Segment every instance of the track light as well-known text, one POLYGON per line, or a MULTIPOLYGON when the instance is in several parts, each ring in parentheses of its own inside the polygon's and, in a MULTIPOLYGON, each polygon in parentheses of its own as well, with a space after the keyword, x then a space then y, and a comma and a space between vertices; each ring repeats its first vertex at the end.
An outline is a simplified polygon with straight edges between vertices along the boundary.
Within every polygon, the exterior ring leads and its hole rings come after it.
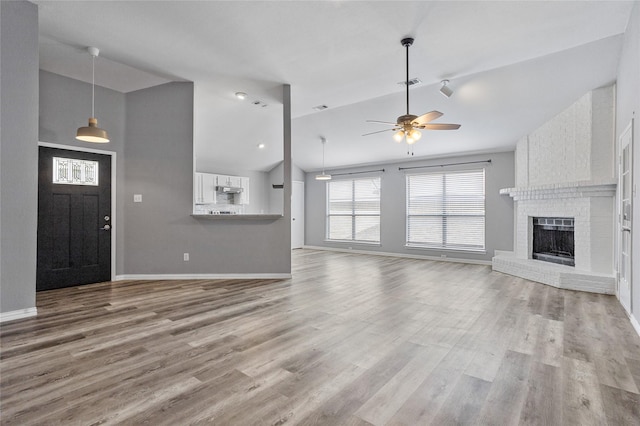
POLYGON ((452 89, 448 87, 449 80, 445 80, 447 79, 441 81, 442 86, 440 90, 440 93, 444 94, 442 95, 448 98, 453 94, 453 90, 452 89))
POLYGON ((319 180, 324 181, 333 179, 332 178, 331 174, 326 174, 325 171, 325 150, 326 138, 322 137, 321 136, 321 141, 323 148, 322 169, 322 174, 317 175, 315 176, 315 180, 319 180))

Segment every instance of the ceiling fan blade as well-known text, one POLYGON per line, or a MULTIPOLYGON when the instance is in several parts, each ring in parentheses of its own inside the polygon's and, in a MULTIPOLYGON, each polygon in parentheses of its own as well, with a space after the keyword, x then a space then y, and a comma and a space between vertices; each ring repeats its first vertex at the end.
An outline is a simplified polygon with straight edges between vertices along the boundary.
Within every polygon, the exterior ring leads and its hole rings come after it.
POLYGON ((462 126, 459 124, 435 123, 431 123, 429 124, 425 124, 422 128, 430 130, 456 130, 460 128, 462 126))
POLYGON ((386 129, 377 131, 364 134, 361 136, 365 136, 380 133, 388 131, 394 131, 401 130, 398 128, 393 128, 391 129, 386 129))
POLYGON ((440 117, 444 114, 436 110, 429 112, 422 115, 417 118, 413 121, 414 123, 423 124, 427 123, 440 117))
POLYGON ((372 120, 366 120, 366 122, 375 123, 386 124, 395 126, 397 123, 388 122, 384 121, 372 120))

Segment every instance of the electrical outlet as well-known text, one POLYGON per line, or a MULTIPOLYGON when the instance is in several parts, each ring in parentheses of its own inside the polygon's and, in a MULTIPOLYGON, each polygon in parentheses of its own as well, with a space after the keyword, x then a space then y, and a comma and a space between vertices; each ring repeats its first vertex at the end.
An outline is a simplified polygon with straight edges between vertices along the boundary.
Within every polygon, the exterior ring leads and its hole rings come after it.
POLYGON ((183 256, 183 260, 185 261, 189 261, 189 253, 184 253, 183 256))
POLYGON ((143 202, 142 201, 142 194, 134 194, 133 201, 137 203, 143 202))
POLYGON ((442 253, 440 257, 444 259, 445 258, 447 258, 447 255, 443 254, 442 253))

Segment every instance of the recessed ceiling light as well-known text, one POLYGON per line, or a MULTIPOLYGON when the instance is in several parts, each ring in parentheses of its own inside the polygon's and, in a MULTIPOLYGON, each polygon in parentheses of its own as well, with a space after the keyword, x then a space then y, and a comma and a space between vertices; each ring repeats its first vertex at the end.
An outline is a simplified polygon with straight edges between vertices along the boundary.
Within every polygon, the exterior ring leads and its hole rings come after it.
POLYGON ((260 149, 261 149, 265 148, 265 144, 264 143, 260 143, 256 146, 260 149))
POLYGON ((324 105, 319 105, 312 108, 313 110, 320 111, 324 110, 328 108, 328 106, 323 104, 324 105))
POLYGON ((237 98, 243 100, 247 98, 247 94, 244 92, 236 92, 235 95, 237 98))

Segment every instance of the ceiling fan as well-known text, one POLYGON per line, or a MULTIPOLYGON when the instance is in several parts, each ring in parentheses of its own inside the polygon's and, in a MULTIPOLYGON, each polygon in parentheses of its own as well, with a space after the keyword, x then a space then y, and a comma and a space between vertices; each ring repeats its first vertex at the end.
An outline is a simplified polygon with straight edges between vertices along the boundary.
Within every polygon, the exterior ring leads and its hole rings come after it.
POLYGON ((406 78, 405 82, 406 90, 406 106, 407 110, 406 114, 398 117, 396 123, 373 120, 367 120, 367 122, 378 123, 395 126, 393 128, 364 134, 363 136, 389 131, 395 131, 394 140, 399 143, 405 140, 407 144, 411 145, 421 138, 421 133, 419 129, 434 130, 455 130, 460 128, 461 124, 435 123, 430 123, 444 114, 436 110, 417 116, 409 113, 409 48, 414 42, 414 38, 403 38, 400 43, 406 48, 406 78))

